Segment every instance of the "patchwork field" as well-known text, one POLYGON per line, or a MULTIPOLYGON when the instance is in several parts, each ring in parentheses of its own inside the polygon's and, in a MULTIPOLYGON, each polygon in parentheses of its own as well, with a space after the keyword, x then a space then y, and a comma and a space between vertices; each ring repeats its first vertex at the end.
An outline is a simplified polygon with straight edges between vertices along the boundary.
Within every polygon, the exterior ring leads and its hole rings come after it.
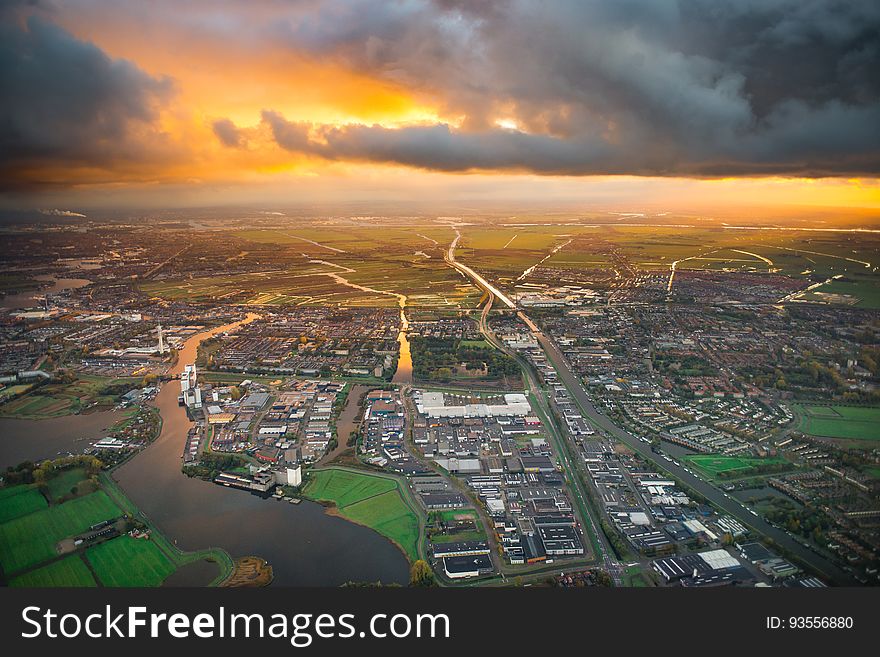
POLYGON ((0 406, 0 416, 27 419, 39 419, 69 415, 81 412, 89 407, 109 408, 116 403, 116 396, 103 393, 110 386, 139 383, 141 379, 123 378, 114 378, 82 375, 70 384, 51 383, 39 387, 0 406))
POLYGON ((481 292, 444 263, 443 252, 454 236, 452 229, 435 226, 405 228, 352 226, 338 227, 294 227, 284 229, 239 231, 233 234, 245 244, 276 245, 277 249, 272 255, 273 268, 262 271, 250 271, 233 276, 224 276, 148 281, 141 284, 141 289, 149 295, 170 299, 218 300, 259 305, 328 305, 382 307, 397 306, 399 294, 407 295, 410 307, 445 308, 476 307, 481 292))
POLYGON ((859 441, 880 441, 880 407, 854 407, 834 405, 802 405, 795 407, 800 416, 799 430, 814 436, 859 441))
POLYGON ((86 556, 104 586, 113 587, 150 587, 159 586, 176 568, 167 555, 150 539, 138 539, 123 535, 86 550, 86 556))
POLYGON ((419 523, 417 515, 403 498, 397 482, 393 479, 335 469, 312 471, 303 493, 309 498, 318 501, 334 503, 340 516, 369 527, 396 543, 407 555, 410 560, 418 559, 419 523))
POLYGON ((88 529, 93 524, 120 516, 122 512, 102 490, 91 494, 21 516, 0 524, 0 565, 8 576, 57 556, 56 544, 63 539, 88 529))
POLYGON ((52 563, 14 578, 8 583, 12 587, 25 587, 29 588, 42 587, 93 587, 97 585, 92 574, 79 555, 74 554, 52 563))
POLYGON ((16 518, 47 508, 48 505, 45 498, 37 488, 32 486, 17 486, 0 490, 0 523, 5 523, 16 518))

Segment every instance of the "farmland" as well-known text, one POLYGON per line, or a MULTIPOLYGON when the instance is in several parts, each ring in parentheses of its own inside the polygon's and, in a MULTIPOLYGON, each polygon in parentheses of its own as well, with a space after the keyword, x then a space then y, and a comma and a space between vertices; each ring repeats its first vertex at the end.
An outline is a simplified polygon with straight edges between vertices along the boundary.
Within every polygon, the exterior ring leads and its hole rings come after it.
POLYGON ((244 243, 270 244, 279 246, 272 256, 272 267, 238 274, 145 282, 141 284, 142 291, 149 295, 162 298, 236 302, 264 306, 307 305, 337 305, 349 307, 392 307, 398 304, 398 294, 407 295, 409 306, 445 308, 475 307, 481 293, 443 262, 443 250, 453 236, 452 230, 427 226, 416 231, 397 228, 384 228, 380 231, 361 227, 296 228, 238 231, 232 234, 244 243))
POLYGON ((0 523, 5 523, 16 518, 47 508, 46 499, 36 487, 28 486, 17 486, 0 490, 0 523))
POLYGON ((874 407, 854 407, 835 405, 803 405, 796 408, 800 416, 799 430, 814 436, 828 438, 859 441, 880 441, 880 408, 874 407))
POLYGON ((107 392, 112 387, 129 385, 133 387, 140 383, 140 379, 126 378, 115 378, 81 375, 72 383, 50 383, 38 387, 0 406, 0 416, 24 419, 39 419, 69 415, 79 413, 88 409, 100 410, 109 408, 117 402, 117 395, 107 392))
POLYGON ((316 501, 333 503, 340 516, 373 529, 398 545, 412 561, 418 558, 419 522, 417 515, 403 497, 398 483, 392 478, 332 468, 312 472, 304 490, 305 496, 316 501))
POLYGON ((10 587, 90 587, 97 586, 94 577, 79 555, 74 554, 39 568, 13 578, 10 582, 10 587))
POLYGON ((159 586, 176 568, 167 555, 151 539, 138 539, 125 535, 113 539, 86 550, 86 557, 96 572, 103 585, 113 587, 150 587, 159 586))
POLYGON ((20 485, 0 489, 0 572, 11 586, 28 587, 51 586, 157 586, 178 569, 190 563, 205 560, 219 565, 213 584, 217 584, 232 572, 233 562, 224 551, 213 548, 183 553, 155 529, 150 529, 148 538, 136 539, 126 534, 99 543, 77 547, 69 539, 84 532, 98 522, 118 518, 126 513, 131 520, 140 517, 139 511, 108 476, 101 474, 98 482, 91 482, 82 468, 72 468, 61 472, 47 481, 43 489, 53 502, 49 506, 43 493, 34 485, 20 485), (70 499, 74 485, 77 489, 76 497, 70 499), (77 553, 58 557, 72 549, 77 553), (92 492, 100 484, 100 490, 92 492))
POLYGON ((88 529, 93 524, 120 516, 122 512, 102 490, 88 495, 30 513, 8 521, 0 525, 0 564, 7 575, 12 574, 50 559, 58 554, 56 544, 63 539, 88 529))

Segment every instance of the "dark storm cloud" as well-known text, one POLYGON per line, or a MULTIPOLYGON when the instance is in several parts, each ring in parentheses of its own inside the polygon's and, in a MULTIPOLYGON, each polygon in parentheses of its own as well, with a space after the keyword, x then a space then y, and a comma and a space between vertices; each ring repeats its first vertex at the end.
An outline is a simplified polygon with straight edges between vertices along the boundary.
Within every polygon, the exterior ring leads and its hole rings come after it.
POLYGON ((332 158, 349 157, 445 170, 496 168, 532 170, 541 173, 602 173, 859 175, 880 173, 880 3, 825 0, 696 0, 664 3, 651 0, 522 2, 506 1, 469 3, 454 0, 388 3, 327 2, 299 16, 274 23, 272 32, 290 45, 402 85, 464 121, 458 130, 442 126, 390 130, 380 127, 312 128, 313 144, 300 124, 296 140, 277 140, 282 147, 332 158), (514 118, 525 134, 496 128, 498 118, 514 118))
POLYGON ((103 167, 126 161, 141 161, 157 156, 163 147, 162 139, 154 124, 158 116, 158 107, 173 91, 169 79, 154 79, 128 61, 111 59, 96 46, 79 40, 61 28, 33 14, 25 19, 5 18, 0 25, 0 145, 0 168, 7 178, 15 178, 21 168, 70 164, 103 167))

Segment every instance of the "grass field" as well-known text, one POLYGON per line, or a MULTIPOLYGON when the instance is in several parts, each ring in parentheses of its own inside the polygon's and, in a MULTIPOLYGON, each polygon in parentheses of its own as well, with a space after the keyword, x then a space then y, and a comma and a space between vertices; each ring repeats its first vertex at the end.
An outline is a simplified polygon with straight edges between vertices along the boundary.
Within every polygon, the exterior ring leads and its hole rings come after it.
POLYGON ((333 502, 342 517, 371 528, 399 545, 411 560, 418 559, 419 522, 415 513, 404 500, 395 480, 376 476, 334 469, 312 471, 303 493, 312 500, 333 502))
POLYGON ((133 385, 141 380, 136 378, 117 378, 82 375, 70 384, 50 383, 39 387, 0 406, 0 415, 8 417, 27 419, 38 419, 63 416, 77 413, 96 403, 100 407, 109 407, 116 403, 115 396, 102 394, 103 390, 108 386, 126 383, 133 385))
POLYGON ((86 477, 84 470, 81 468, 73 468, 62 472, 48 481, 47 486, 49 497, 53 500, 57 500, 64 496, 72 494, 72 489, 82 482, 86 477))
POLYGON ((854 407, 834 405, 802 405, 794 407, 800 415, 799 430, 814 436, 841 439, 863 441, 880 441, 880 407, 854 407))
POLYGON ((14 578, 8 583, 12 587, 25 587, 29 588, 44 587, 93 587, 97 585, 89 569, 84 563, 79 555, 74 554, 52 563, 14 578))
POLYGON ((332 501, 340 508, 396 489, 397 485, 393 480, 341 470, 324 470, 314 472, 310 478, 306 490, 309 496, 315 499, 332 501))
POLYGON ((746 475, 751 468, 772 465, 783 465, 787 463, 784 459, 777 457, 765 458, 730 456, 724 456, 716 454, 696 454, 683 457, 683 458, 708 475, 712 477, 737 475, 737 471, 742 471, 746 475))
POLYGON ((288 305, 338 305, 352 307, 395 307, 399 301, 392 293, 407 294, 409 307, 450 308, 475 307, 481 292, 443 262, 443 250, 455 235, 450 229, 427 226, 408 229, 387 227, 380 230, 363 226, 321 227, 294 226, 286 229, 241 231, 234 236, 248 242, 275 246, 272 268, 235 275, 143 282, 141 288, 146 294, 169 299, 217 299, 265 306, 288 305))
POLYGON ((36 487, 28 486, 16 486, 0 490, 0 524, 26 515, 47 508, 46 499, 36 487))
POLYGON ((158 586, 175 570, 175 566, 151 539, 137 539, 124 535, 100 544, 87 550, 86 557, 103 585, 111 587, 149 587, 158 586))
POLYGON ((57 556, 56 544, 61 540, 83 531, 95 523, 120 516, 121 511, 102 490, 68 501, 63 504, 46 508, 14 519, 0 525, 0 562, 6 574, 12 574, 57 556))

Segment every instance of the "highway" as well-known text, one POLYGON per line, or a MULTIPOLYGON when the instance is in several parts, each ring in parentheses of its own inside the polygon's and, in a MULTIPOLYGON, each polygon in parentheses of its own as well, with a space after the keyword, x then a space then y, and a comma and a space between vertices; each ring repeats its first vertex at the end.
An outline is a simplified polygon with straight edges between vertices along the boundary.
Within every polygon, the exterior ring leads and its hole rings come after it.
MULTIPOLYGON (((650 446, 620 427, 593 404, 579 378, 571 369, 565 357, 558 348, 523 311, 518 310, 517 315, 528 327, 543 349, 556 370, 560 379, 586 416, 594 425, 625 444, 662 470, 666 471, 715 505, 761 535, 771 538, 780 546, 799 558, 827 580, 837 585, 854 586, 859 584, 852 576, 826 558, 795 540, 784 531, 772 525, 721 490, 651 451, 650 446)), ((451 244, 445 257, 448 264, 468 276, 482 289, 490 295, 480 319, 480 328, 490 342, 507 352, 489 330, 487 316, 494 296, 511 308, 516 309, 515 304, 494 286, 470 268, 456 260, 454 252, 461 235, 456 229, 457 236, 451 244)), ((607 544, 599 526, 587 511, 599 539, 603 558, 617 584, 620 565, 608 555, 607 544)), ((530 367, 526 365, 523 370, 530 388, 543 409, 547 403, 542 390, 533 379, 530 367)), ((557 449, 567 472, 577 472, 570 464, 567 449, 557 449)), ((583 482, 576 481, 574 487, 583 504, 583 482)))
POLYGON ((821 555, 802 545, 784 532, 754 514, 742 504, 717 488, 671 462, 665 461, 652 452, 649 446, 617 425, 613 420, 597 409, 588 396, 578 377, 572 372, 564 356, 555 344, 538 330, 535 335, 556 370, 560 380, 574 397, 586 417, 597 427, 602 429, 687 485, 743 524, 752 528, 758 533, 773 539, 777 544, 793 553, 827 579, 839 585, 858 585, 850 575, 821 555))
MULTIPOLYGON (((616 586, 621 586, 623 567, 617 559, 590 507, 587 497, 589 493, 585 488, 587 483, 583 475, 579 476, 580 469, 572 462, 568 447, 572 444, 565 432, 557 431, 553 423, 553 415, 545 393, 536 378, 530 364, 514 351, 510 350, 497 339, 488 324, 488 315, 496 297, 514 309, 513 303, 480 275, 456 260, 454 252, 461 235, 456 229, 457 236, 451 244, 445 257, 447 263, 471 278, 488 296, 480 317, 479 326, 481 332, 487 341, 498 349, 514 358, 520 365, 526 385, 544 417, 556 452, 565 471, 569 475, 571 491, 577 498, 582 524, 589 523, 596 538, 600 554, 595 556, 600 557, 603 564, 616 586)), ((519 314, 534 332, 537 328, 526 316, 519 314)))

